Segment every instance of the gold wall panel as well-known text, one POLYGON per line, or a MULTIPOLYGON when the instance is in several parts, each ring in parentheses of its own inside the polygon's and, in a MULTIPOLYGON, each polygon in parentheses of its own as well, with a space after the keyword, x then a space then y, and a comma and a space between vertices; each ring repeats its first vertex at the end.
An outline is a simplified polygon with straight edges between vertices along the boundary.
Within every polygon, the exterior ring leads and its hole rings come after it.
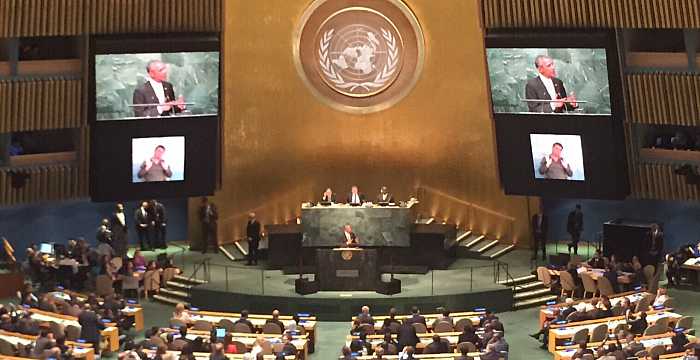
POLYGON ((28 131, 67 128, 76 128, 87 125, 83 113, 83 81, 79 79, 67 79, 59 77, 52 78, 0 81, 0 133, 4 133, 16 131, 28 131))
POLYGON ((85 19, 84 6, 88 0, 1 0, 0 5, 0 38, 5 37, 57 36, 68 36, 81 34, 84 30, 83 19, 85 19))
MULTIPOLYGON (((514 218, 512 234, 505 242, 529 239, 527 198, 505 196, 500 187, 495 156, 494 131, 490 114, 483 36, 478 0, 406 0, 418 19, 425 34, 426 58, 422 75, 412 92, 398 104, 381 112, 364 115, 342 113, 322 104, 309 92, 296 72, 292 56, 293 29, 310 0, 271 0, 265 1, 227 0, 224 7, 223 58, 223 131, 222 188, 213 196, 220 212, 219 241, 229 242, 243 237, 246 212, 256 210, 263 223, 277 223, 293 220, 299 215, 301 201, 316 200, 328 185, 342 198, 354 183, 370 197, 374 197, 380 185, 387 185, 399 199, 406 199, 421 187, 429 187, 449 197, 474 204, 492 213, 514 218)), ((192 199, 190 206, 191 238, 200 238, 196 209, 199 199, 192 199)), ((459 219, 436 206, 434 215, 465 224, 465 214, 459 219)), ((419 210, 425 214, 434 212, 430 197, 426 197, 419 210)), ((474 223, 484 221, 492 216, 474 217, 474 223)))
POLYGON ((481 0, 483 5, 482 14, 486 28, 560 27, 575 28, 700 28, 700 3, 696 0, 481 0))
POLYGON ((221 28, 222 0, 89 0, 86 12, 88 17, 87 32, 92 33, 162 32, 218 32, 221 28))
POLYGON ((629 106, 628 117, 631 122, 637 123, 696 126, 700 125, 700 74, 681 74, 655 73, 653 74, 630 74, 625 76, 625 88, 629 106))
POLYGON ((48 201, 63 200, 81 197, 87 193, 80 191, 81 184, 80 173, 77 164, 62 164, 60 165, 38 166, 22 169, 10 169, 6 168, 0 169, 0 205, 6 206, 22 204, 41 201, 48 201), (11 186, 11 171, 24 173, 30 175, 24 186, 18 189, 11 186))
POLYGON ((632 193, 630 197, 637 199, 656 199, 686 201, 696 201, 700 200, 700 194, 698 191, 698 186, 687 184, 685 177, 677 175, 673 172, 677 165, 667 164, 660 164, 640 163, 636 165, 635 177, 631 177, 632 193))

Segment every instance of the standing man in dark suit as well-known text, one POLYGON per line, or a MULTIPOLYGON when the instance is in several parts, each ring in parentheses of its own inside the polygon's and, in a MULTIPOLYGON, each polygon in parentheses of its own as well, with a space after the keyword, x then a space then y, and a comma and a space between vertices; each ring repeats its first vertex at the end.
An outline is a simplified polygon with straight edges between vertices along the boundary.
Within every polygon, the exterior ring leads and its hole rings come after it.
POLYGON ((410 346, 415 348, 416 344, 420 341, 418 337, 415 329, 413 325, 407 321, 404 321, 399 330, 397 337, 398 343, 398 347, 401 352, 406 346, 410 346))
POLYGON ((122 257, 126 255, 128 248, 128 228, 125 217, 123 204, 117 203, 115 208, 115 212, 112 214, 110 223, 112 234, 112 246, 117 256, 122 257))
POLYGON ((575 205, 575 209, 568 214, 567 223, 567 231, 571 237, 571 242, 567 247, 570 254, 573 247, 574 254, 577 254, 578 247, 578 243, 580 240, 581 233, 583 229, 583 215, 580 204, 575 205))
POLYGON ((168 66, 160 60, 150 60, 146 66, 146 71, 148 75, 144 84, 134 90, 133 97, 133 105, 146 104, 163 104, 160 106, 138 106, 134 107, 134 116, 139 117, 149 117, 166 116, 178 113, 185 109, 184 98, 181 94, 176 101, 174 90, 172 84, 166 81, 168 76, 168 66))
POLYGON ((167 248, 166 241, 166 228, 167 224, 166 211, 163 204, 154 199, 150 203, 150 208, 152 217, 152 221, 154 230, 154 244, 156 248, 164 249, 167 248))
POLYGON ((556 71, 553 59, 545 55, 538 55, 535 60, 535 65, 538 72, 538 76, 529 80, 526 85, 525 92, 526 99, 531 100, 560 100, 549 102, 528 102, 528 108, 529 112, 545 113, 560 113, 578 108, 574 92, 568 97, 563 83, 560 79, 556 78, 556 71))
POLYGON ((148 206, 148 202, 143 201, 140 207, 136 210, 134 218, 135 220, 137 233, 139 238, 139 243, 141 251, 147 251, 152 249, 151 238, 150 229, 151 231, 151 221, 148 206))
POLYGON ((261 226, 259 222, 256 218, 256 214, 250 211, 246 228, 246 234, 249 246, 248 251, 249 252, 248 257, 247 265, 257 265, 258 261, 258 249, 261 236, 261 226))
POLYGON ((548 228, 548 221, 547 217, 543 213, 541 205, 539 211, 539 212, 532 217, 532 227, 534 243, 534 248, 533 259, 536 259, 538 250, 541 248, 542 252, 542 260, 546 260, 546 240, 548 228))
POLYGON ((662 262, 663 249, 664 245, 664 237, 663 232, 661 228, 657 223, 652 224, 648 234, 649 240, 649 250, 647 256, 647 264, 643 264, 645 265, 649 264, 654 265, 655 269, 659 268, 658 264, 662 262))
POLYGON ((347 201, 348 204, 363 204, 365 201, 365 197, 363 194, 359 193, 359 188, 355 185, 354 184, 351 188, 351 192, 348 194, 347 201))
POLYGON ((99 330, 103 327, 99 321, 97 315, 91 308, 89 304, 86 304, 84 308, 78 317, 78 321, 81 326, 80 338, 93 345, 93 349, 97 352, 99 351, 100 334, 99 330))
POLYGON ((217 239, 216 240, 217 230, 218 213, 215 204, 209 202, 207 197, 202 197, 199 214, 202 230, 202 253, 206 253, 210 244, 215 247, 218 246, 217 239))

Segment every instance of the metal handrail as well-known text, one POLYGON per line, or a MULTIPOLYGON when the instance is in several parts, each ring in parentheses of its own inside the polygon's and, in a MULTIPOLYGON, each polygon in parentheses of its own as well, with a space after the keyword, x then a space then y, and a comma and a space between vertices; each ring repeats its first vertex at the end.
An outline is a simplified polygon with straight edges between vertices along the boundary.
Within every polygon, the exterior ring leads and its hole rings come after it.
POLYGON ((200 262, 195 265, 193 272, 188 278, 187 281, 190 282, 194 279, 200 269, 203 269, 204 276, 206 281, 209 281, 210 279, 209 267, 209 263, 211 259, 210 257, 206 257, 200 262))

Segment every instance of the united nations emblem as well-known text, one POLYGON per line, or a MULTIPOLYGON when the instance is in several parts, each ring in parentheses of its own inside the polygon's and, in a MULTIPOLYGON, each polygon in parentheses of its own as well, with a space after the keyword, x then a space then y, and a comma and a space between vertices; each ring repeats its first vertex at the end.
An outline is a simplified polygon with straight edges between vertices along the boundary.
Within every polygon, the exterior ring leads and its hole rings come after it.
POLYGON ((316 0, 306 11, 295 35, 295 63, 302 77, 313 93, 335 108, 346 111, 364 113, 381 110, 394 104, 409 92, 415 83, 422 67, 423 55, 423 36, 417 21, 408 7, 401 0, 316 0))
POLYGON ((353 255, 353 251, 347 250, 343 250, 341 253, 341 258, 346 261, 348 261, 352 259, 353 255))

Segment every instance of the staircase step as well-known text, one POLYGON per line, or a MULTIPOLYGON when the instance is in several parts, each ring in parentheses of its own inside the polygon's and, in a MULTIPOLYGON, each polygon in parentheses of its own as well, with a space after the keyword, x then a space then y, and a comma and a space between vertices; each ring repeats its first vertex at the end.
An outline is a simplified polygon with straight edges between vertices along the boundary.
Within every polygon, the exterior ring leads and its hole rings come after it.
POLYGON ((514 248, 515 248, 515 245, 511 244, 498 244, 485 253, 484 252, 484 256, 488 257, 490 259, 494 259, 499 257, 503 255, 514 248))
POLYGON ((459 245, 467 248, 471 248, 478 243, 485 239, 485 235, 481 235, 471 234, 466 240, 461 243, 459 245))
POLYGON ((529 282, 537 279, 538 278, 534 275, 524 275, 526 276, 517 277, 511 280, 512 279, 503 280, 498 282, 498 284, 510 286, 514 283, 516 284, 524 282, 529 282))
POLYGON ((472 230, 460 230, 457 235, 456 239, 455 240, 456 243, 459 243, 467 239, 471 234, 472 236, 472 230))
POLYGON ((171 281, 173 280, 166 282, 166 285, 170 287, 179 289, 184 290, 189 290, 195 286, 189 284, 185 284, 177 281, 171 281))
POLYGON ((199 285, 208 283, 208 282, 204 280, 194 279, 196 278, 189 279, 188 277, 181 275, 177 275, 173 278, 183 283, 190 283, 195 285, 199 285))
POLYGON ((484 253, 487 250, 495 246, 499 243, 499 240, 487 240, 487 242, 479 247, 476 251, 480 253, 484 253))
POLYGON ((179 290, 172 289, 166 288, 160 288, 160 293, 172 298, 177 298, 188 299, 190 298, 190 294, 186 292, 179 290))
POLYGON ((558 296, 554 295, 549 295, 540 297, 528 299, 514 303, 514 309, 520 309, 524 308, 537 306, 542 305, 549 301, 556 300, 558 296))
POLYGON ((514 299, 517 300, 521 300, 534 297, 543 296, 546 294, 551 294, 551 290, 548 288, 540 288, 542 289, 537 289, 528 291, 516 292, 514 295, 514 299))
POLYGON ((246 258, 248 255, 249 244, 248 241, 243 242, 239 241, 235 241, 234 245, 239 253, 242 254, 243 258, 246 258))
POLYGON ((164 303, 175 305, 179 303, 182 303, 187 307, 191 306, 189 302, 184 302, 180 299, 168 297, 169 296, 159 295, 155 295, 154 294, 153 299, 158 301, 164 303))
POLYGON ((531 290, 544 287, 544 283, 541 281, 535 281, 527 283, 516 284, 515 289, 515 291, 524 291, 531 290))

